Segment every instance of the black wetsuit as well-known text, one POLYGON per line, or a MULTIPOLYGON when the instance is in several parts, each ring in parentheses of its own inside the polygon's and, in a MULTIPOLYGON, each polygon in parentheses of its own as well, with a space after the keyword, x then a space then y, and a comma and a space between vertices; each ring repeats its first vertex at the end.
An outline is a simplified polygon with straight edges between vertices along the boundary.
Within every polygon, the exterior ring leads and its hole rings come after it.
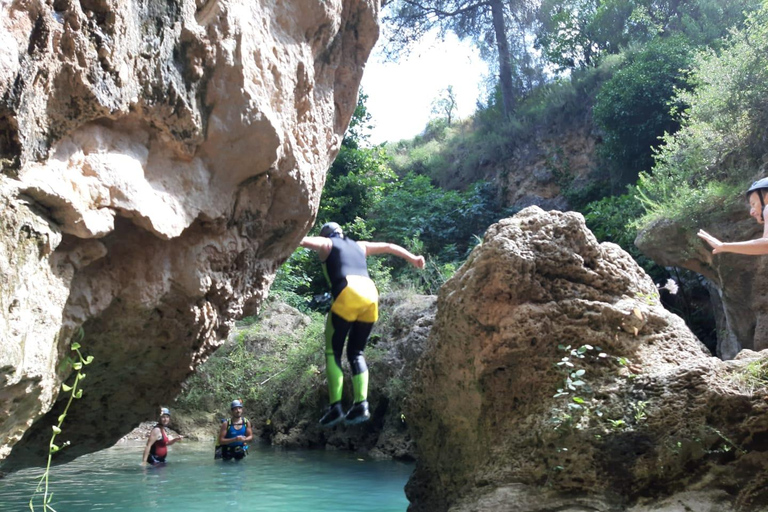
POLYGON ((367 400, 368 372, 363 353, 373 326, 378 317, 378 292, 368 273, 365 253, 362 247, 354 240, 340 236, 331 236, 332 249, 324 264, 324 269, 331 287, 333 302, 326 324, 326 368, 331 405, 341 400, 343 380, 343 374, 341 368, 341 358, 345 341, 348 336, 347 355, 353 375, 353 385, 356 403, 367 400))

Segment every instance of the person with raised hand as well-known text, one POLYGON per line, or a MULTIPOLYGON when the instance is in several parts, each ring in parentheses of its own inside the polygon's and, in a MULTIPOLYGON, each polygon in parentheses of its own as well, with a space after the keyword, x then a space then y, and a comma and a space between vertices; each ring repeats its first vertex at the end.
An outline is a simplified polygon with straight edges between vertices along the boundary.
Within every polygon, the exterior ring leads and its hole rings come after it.
POLYGON ((752 240, 736 242, 723 242, 703 230, 699 230, 697 235, 704 240, 713 248, 712 254, 727 253, 725 252, 747 255, 763 255, 768 254, 768 225, 765 221, 765 217, 768 212, 768 208, 766 196, 768 192, 768 178, 763 178, 753 183, 746 192, 746 197, 750 207, 750 214, 758 223, 764 225, 764 229, 762 237, 752 240))

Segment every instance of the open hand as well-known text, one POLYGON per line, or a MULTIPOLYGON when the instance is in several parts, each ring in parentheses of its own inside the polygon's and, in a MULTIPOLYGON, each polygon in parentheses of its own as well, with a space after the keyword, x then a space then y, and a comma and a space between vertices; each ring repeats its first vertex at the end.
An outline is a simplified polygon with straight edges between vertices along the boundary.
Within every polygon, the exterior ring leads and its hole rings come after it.
POLYGON ((700 229, 697 235, 709 244, 713 249, 712 254, 718 254, 722 249, 723 243, 719 240, 705 231, 700 229))

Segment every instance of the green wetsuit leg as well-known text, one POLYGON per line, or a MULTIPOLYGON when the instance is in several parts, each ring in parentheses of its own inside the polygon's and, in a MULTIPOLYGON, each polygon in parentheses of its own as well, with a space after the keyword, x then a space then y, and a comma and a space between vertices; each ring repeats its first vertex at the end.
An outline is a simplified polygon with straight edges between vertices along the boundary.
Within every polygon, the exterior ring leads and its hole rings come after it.
POLYGON ((339 316, 329 311, 327 318, 325 333, 326 343, 325 351, 326 359, 326 373, 328 382, 329 398, 329 403, 333 404, 342 400, 343 380, 343 374, 341 366, 341 357, 343 350, 345 339, 352 324, 344 320, 339 316))
POLYGON ((367 400, 368 380, 369 374, 366 362, 363 353, 374 324, 373 323, 356 321, 352 325, 349 335, 349 340, 347 346, 347 355, 352 373, 352 378, 354 393, 354 402, 357 403, 367 400))

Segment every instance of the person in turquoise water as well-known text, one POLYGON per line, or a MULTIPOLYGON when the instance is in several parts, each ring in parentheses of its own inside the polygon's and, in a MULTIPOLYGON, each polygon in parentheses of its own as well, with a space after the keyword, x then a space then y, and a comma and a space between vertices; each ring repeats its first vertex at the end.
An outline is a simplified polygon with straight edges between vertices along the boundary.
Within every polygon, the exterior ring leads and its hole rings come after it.
POLYGON ((363 352, 374 324, 378 318, 378 292, 368 273, 366 256, 389 254, 400 257, 420 269, 424 268, 424 257, 415 255, 398 245, 384 242, 359 242, 345 236, 340 226, 333 221, 322 226, 319 237, 303 237, 300 245, 317 253, 323 265, 324 272, 331 288, 332 305, 326 321, 325 337, 326 371, 329 393, 329 409, 320 420, 321 426, 330 427, 343 420, 348 424, 356 424, 369 420, 370 414, 367 398, 368 384, 368 371, 363 352), (343 373, 341 367, 341 358, 345 342, 347 340, 347 356, 352 373, 354 401, 352 406, 345 415, 342 406, 343 373))
POLYGON ((768 178, 764 178, 753 183, 746 192, 746 197, 750 206, 750 214, 758 223, 764 225, 764 230, 761 238, 746 241, 734 242, 723 242, 701 229, 697 235, 704 240, 713 248, 712 253, 717 254, 727 252, 746 255, 763 255, 768 254, 768 225, 765 221, 765 216, 768 215, 768 209, 766 197, 766 193, 768 193, 768 178))
POLYGON ((161 412, 159 421, 149 434, 142 458, 142 464, 158 465, 166 462, 167 452, 167 447, 183 439, 183 435, 173 438, 169 438, 167 431, 168 426, 170 422, 170 410, 167 408, 161 408, 161 412))
POLYGON ((229 460, 233 459, 239 460, 243 458, 247 455, 248 443, 252 442, 253 436, 252 429, 249 421, 243 417, 243 404, 241 400, 237 399, 232 401, 231 406, 231 418, 227 421, 222 423, 220 430, 218 441, 221 448, 221 457, 225 460, 229 460))

